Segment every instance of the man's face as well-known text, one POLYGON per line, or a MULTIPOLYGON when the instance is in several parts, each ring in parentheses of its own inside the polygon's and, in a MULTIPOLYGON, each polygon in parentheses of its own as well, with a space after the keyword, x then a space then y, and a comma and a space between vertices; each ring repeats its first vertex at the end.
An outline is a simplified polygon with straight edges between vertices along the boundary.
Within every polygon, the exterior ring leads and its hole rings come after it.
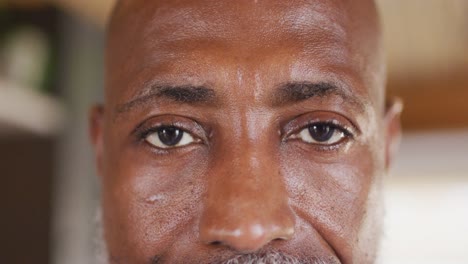
POLYGON ((289 258, 308 263, 372 263, 375 258, 381 224, 381 180, 388 164, 390 148, 394 133, 391 128, 396 119, 392 111, 385 111, 383 91, 384 77, 374 6, 371 1, 272 1, 260 0, 214 1, 124 1, 116 11, 109 35, 107 66, 106 100, 103 108, 93 113, 92 128, 102 186, 103 224, 111 263, 215 263, 237 258, 239 263, 247 259, 264 256, 289 258))

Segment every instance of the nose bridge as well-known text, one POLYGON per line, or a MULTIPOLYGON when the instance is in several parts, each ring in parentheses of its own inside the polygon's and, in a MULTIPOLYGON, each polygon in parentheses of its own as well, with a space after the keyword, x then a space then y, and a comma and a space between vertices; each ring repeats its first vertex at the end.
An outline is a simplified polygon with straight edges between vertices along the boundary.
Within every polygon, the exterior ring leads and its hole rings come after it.
POLYGON ((250 142, 246 145, 241 144, 224 152, 212 169, 208 176, 208 187, 204 205, 204 209, 200 223, 200 239, 206 243, 220 243, 238 251, 256 251, 274 239, 288 239, 294 234, 294 219, 288 204, 288 197, 279 170, 279 163, 271 148, 271 144, 259 141, 250 142))
POLYGON ((255 207, 259 206, 256 202, 262 201, 266 203, 270 202, 271 190, 281 191, 283 183, 277 168, 277 163, 275 159, 274 154, 262 148, 258 142, 252 142, 247 146, 232 148, 226 155, 227 159, 223 159, 222 164, 218 164, 218 168, 219 172, 218 176, 221 181, 214 180, 213 182, 216 186, 216 190, 226 189, 223 193, 223 197, 228 200, 244 206, 255 207), (258 193, 263 190, 264 192, 258 193))

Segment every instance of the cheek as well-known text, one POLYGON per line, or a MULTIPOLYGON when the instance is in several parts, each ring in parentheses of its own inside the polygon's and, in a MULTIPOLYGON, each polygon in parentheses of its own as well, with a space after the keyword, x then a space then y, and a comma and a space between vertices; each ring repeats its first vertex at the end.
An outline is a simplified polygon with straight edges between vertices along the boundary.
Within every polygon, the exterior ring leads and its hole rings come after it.
POLYGON ((139 151, 131 151, 121 152, 121 156, 115 156, 116 160, 108 161, 116 166, 111 166, 104 176, 103 203, 106 238, 111 256, 134 263, 144 263, 155 256, 163 254, 174 243, 171 239, 177 237, 194 235, 187 232, 186 227, 194 225, 194 218, 200 210, 199 206, 203 187, 201 180, 205 162, 198 159, 203 156, 202 150, 195 150, 176 157, 170 154, 165 156, 139 151))
POLYGON ((370 149, 364 146, 355 146, 345 153, 337 153, 333 160, 324 161, 319 157, 321 153, 313 153, 299 152, 292 149, 284 152, 283 172, 290 197, 290 203, 298 215, 309 225, 320 233, 326 241, 332 245, 344 259, 352 260, 362 228, 367 216, 367 202, 377 174, 378 160, 370 149))

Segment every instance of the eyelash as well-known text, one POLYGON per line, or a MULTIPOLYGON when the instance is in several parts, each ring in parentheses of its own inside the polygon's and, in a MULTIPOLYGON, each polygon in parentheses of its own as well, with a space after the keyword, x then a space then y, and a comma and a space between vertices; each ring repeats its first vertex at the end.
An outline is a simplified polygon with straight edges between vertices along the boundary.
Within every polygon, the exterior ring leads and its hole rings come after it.
MULTIPOLYGON (((355 139, 356 130, 353 128, 342 124, 336 120, 319 121, 317 120, 310 120, 305 124, 300 126, 294 127, 284 136, 282 141, 285 142, 293 140, 302 141, 301 143, 314 147, 314 150, 322 152, 337 151, 344 146, 350 141, 355 139), (304 130, 314 125, 326 125, 343 133, 344 135, 344 139, 332 145, 308 143, 304 142, 300 139, 294 139, 290 137, 297 134, 304 130)), ((155 147, 146 142, 147 139, 151 134, 156 133, 163 127, 175 127, 197 139, 202 143, 205 142, 198 137, 198 136, 185 126, 178 122, 167 122, 163 123, 159 123, 155 125, 147 126, 143 124, 139 126, 134 130, 134 134, 138 143, 143 143, 155 151, 161 154, 166 154, 173 151, 184 147, 177 147, 164 149, 155 147)))
POLYGON ((179 129, 185 133, 189 133, 195 137, 195 133, 192 132, 185 126, 178 122, 167 122, 163 123, 158 123, 155 125, 146 126, 142 124, 143 125, 141 125, 135 129, 133 134, 136 135, 136 140, 139 142, 145 142, 146 138, 152 134, 158 132, 158 130, 164 127, 174 127, 178 129, 179 129))
POLYGON ((342 125, 337 121, 331 120, 327 120, 329 121, 316 121, 310 122, 302 128, 304 129, 309 127, 313 125, 327 125, 331 127, 332 128, 337 129, 345 134, 346 137, 349 137, 354 138, 354 133, 350 131, 354 130, 346 126, 342 125))
POLYGON ((336 129, 344 134, 344 139, 334 144, 329 145, 321 144, 315 144, 311 143, 301 142, 313 147, 317 151, 324 152, 335 151, 339 151, 341 147, 345 146, 349 142, 352 140, 355 140, 355 136, 356 132, 354 128, 344 125, 342 125, 339 121, 335 120, 320 121, 314 120, 310 120, 304 125, 293 127, 290 132, 286 134, 283 141, 286 142, 292 140, 303 141, 300 139, 290 138, 294 135, 296 135, 303 130, 308 128, 314 125, 325 125, 329 126, 334 129, 336 129))
POLYGON ((153 133, 157 133, 158 131, 161 127, 170 126, 176 126, 173 124, 162 124, 158 125, 145 128, 141 128, 136 130, 136 133, 138 141, 145 141, 148 136, 153 133))

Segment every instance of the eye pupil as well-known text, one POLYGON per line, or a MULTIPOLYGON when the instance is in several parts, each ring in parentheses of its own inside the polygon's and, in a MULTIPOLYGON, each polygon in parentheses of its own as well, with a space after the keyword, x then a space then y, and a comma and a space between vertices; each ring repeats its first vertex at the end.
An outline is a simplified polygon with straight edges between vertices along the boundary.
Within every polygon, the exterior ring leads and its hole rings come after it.
POLYGON ((333 137, 335 130, 332 126, 324 124, 316 124, 309 127, 309 132, 312 138, 318 142, 325 142, 329 140, 333 137))
POLYGON ((158 130, 158 136, 161 142, 166 145, 169 146, 174 146, 178 144, 182 138, 184 133, 182 130, 175 127, 163 127, 158 130))

